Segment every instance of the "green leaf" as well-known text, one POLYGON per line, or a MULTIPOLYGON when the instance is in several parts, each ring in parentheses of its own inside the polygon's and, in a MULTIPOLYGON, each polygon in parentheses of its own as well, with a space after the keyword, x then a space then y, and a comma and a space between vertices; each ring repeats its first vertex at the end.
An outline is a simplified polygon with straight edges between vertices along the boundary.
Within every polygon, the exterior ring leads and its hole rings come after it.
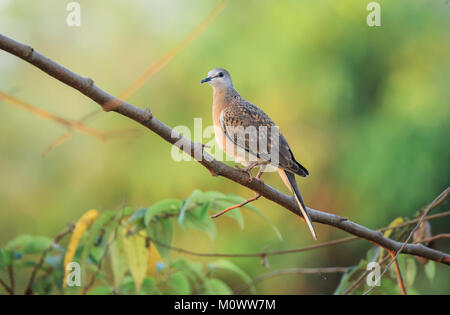
POLYGON ((380 253, 380 247, 378 246, 372 246, 367 252, 366 256, 367 262, 374 262, 378 260, 380 253))
POLYGON ((414 283, 415 277, 416 279, 417 270, 417 266, 416 261, 414 257, 408 256, 410 257, 407 257, 405 262, 406 266, 406 276, 405 274, 406 281, 406 285, 407 287, 411 287, 414 283))
POLYGON ((135 284, 133 278, 130 276, 126 276, 120 286, 120 288, 119 292, 122 294, 134 294, 136 293, 135 284))
POLYGON ((177 272, 173 274, 167 279, 167 284, 169 285, 168 294, 185 295, 191 294, 191 288, 189 282, 187 278, 183 272, 177 272))
POLYGON ((193 213, 198 213, 197 217, 198 215, 199 220, 201 220, 205 219, 208 212, 209 207, 210 205, 210 201, 207 201, 201 205, 194 210, 193 209, 193 213))
POLYGON ((194 190, 191 194, 187 199, 183 201, 178 219, 178 223, 181 225, 183 225, 185 214, 188 207, 193 203, 201 201, 203 193, 199 190, 194 190))
POLYGON ((14 251, 24 254, 35 254, 42 253, 46 249, 51 246, 52 242, 54 242, 50 238, 42 236, 20 235, 15 238, 9 242, 8 247, 14 249, 14 251))
POLYGON ((105 254, 106 249, 107 245, 105 244, 110 244, 113 242, 113 238, 117 237, 117 232, 119 228, 123 228, 118 225, 122 223, 123 217, 123 212, 117 212, 114 219, 102 228, 102 234, 101 243, 96 244, 91 250, 89 257, 94 259, 95 263, 99 263, 105 254))
POLYGON ((245 226, 244 219, 241 211, 239 208, 226 212, 228 213, 224 214, 230 217, 236 221, 239 225, 240 229, 243 230, 245 226))
POLYGON ((135 233, 145 228, 146 227, 145 222, 145 217, 147 210, 146 208, 142 208, 131 214, 131 215, 125 223, 124 225, 126 225, 128 230, 128 233, 131 234, 135 233))
MULTIPOLYGON (((239 225, 241 229, 243 229, 245 224, 244 225, 244 220, 240 209, 238 208, 232 210, 225 213, 224 215, 229 217, 235 220, 239 225)), ((214 202, 216 211, 221 211, 227 208, 235 205, 240 203, 242 201, 236 202, 231 202, 225 199, 219 199, 221 200, 217 200, 214 202)))
POLYGON ((147 210, 145 214, 145 218, 144 221, 146 226, 148 226, 151 221, 157 216, 163 214, 173 214, 177 212, 180 208, 181 206, 181 201, 176 199, 167 199, 156 203, 147 210))
POLYGON ((205 218, 210 205, 210 201, 206 201, 202 203, 193 203, 186 209, 190 215, 194 216, 199 220, 201 221, 202 220, 205 218))
MULTIPOLYGON (((404 277, 406 270, 406 266, 405 255, 401 254, 397 256, 397 259, 398 265, 403 276, 404 277)), ((393 279, 397 279, 397 275, 394 262, 389 268, 390 276, 393 279)))
POLYGON ((147 208, 141 208, 132 213, 130 217, 127 221, 129 222, 136 221, 144 220, 145 217, 147 212, 147 208))
POLYGON ((151 239, 155 241, 154 244, 159 254, 165 259, 169 257, 170 253, 170 248, 166 246, 170 246, 172 242, 173 231, 173 227, 172 223, 171 218, 165 218, 167 219, 152 220, 147 227, 147 234, 151 239), (165 245, 161 245, 161 243, 165 245))
POLYGON ((212 202, 218 199, 222 198, 226 198, 226 195, 220 192, 214 191, 205 191, 207 192, 203 192, 203 197, 204 199, 209 201, 212 202))
MULTIPOLYGON (((223 259, 220 259, 208 265, 211 270, 220 269, 233 273, 240 277, 245 283, 252 283, 252 280, 248 274, 239 267, 236 265, 227 260, 223 259)), ((255 293, 255 289, 254 285, 251 285, 250 288, 251 293, 253 294, 255 293)))
POLYGON ((187 212, 185 217, 184 224, 187 227, 197 229, 202 231, 206 233, 211 239, 211 240, 215 240, 216 234, 216 227, 212 219, 208 216, 206 216, 201 220, 194 214, 190 212, 187 212))
POLYGON ((88 292, 88 295, 109 295, 113 293, 112 288, 111 288, 107 286, 99 286, 94 288, 88 292))
POLYGON ((209 200, 204 200, 203 193, 199 191, 195 191, 183 204, 182 209, 185 209, 183 222, 182 223, 182 227, 187 227, 196 229, 200 230, 204 232, 214 241, 216 234, 216 228, 214 223, 212 219, 207 215, 210 204, 209 200))
POLYGON ((435 262, 433 261, 428 261, 424 268, 425 272, 425 273, 427 277, 430 281, 433 281, 435 276, 435 262))
POLYGON ((171 268, 177 269, 179 271, 183 271, 188 278, 193 283, 203 282, 206 278, 203 271, 203 266, 202 264, 198 262, 194 262, 183 259, 176 259, 178 260, 174 260, 171 264, 171 268))
POLYGON ((210 278, 205 281, 204 286, 205 284, 205 294, 216 295, 231 295, 232 291, 226 283, 221 280, 214 278, 210 278))
POLYGON ((114 221, 107 225, 105 234, 104 235, 104 241, 105 245, 102 248, 101 259, 105 254, 107 244, 109 244, 109 255, 114 281, 114 285, 115 289, 118 289, 123 279, 125 272, 127 268, 127 264, 126 257, 124 252, 123 241, 124 227, 121 225, 125 216, 133 215, 133 210, 130 206, 118 211, 114 219, 114 221))
POLYGON ((192 273, 200 277, 204 276, 203 275, 203 265, 199 262, 189 261, 185 259, 181 258, 179 258, 171 262, 170 266, 172 267, 170 268, 175 268, 181 271, 185 271, 187 273, 192 273))
POLYGON ((155 293, 156 289, 156 284, 155 280, 149 277, 147 277, 143 280, 141 290, 141 294, 151 294, 155 293))
POLYGON ((100 246, 93 246, 91 250, 88 258, 92 260, 94 264, 98 264, 103 256, 104 250, 104 248, 100 246))

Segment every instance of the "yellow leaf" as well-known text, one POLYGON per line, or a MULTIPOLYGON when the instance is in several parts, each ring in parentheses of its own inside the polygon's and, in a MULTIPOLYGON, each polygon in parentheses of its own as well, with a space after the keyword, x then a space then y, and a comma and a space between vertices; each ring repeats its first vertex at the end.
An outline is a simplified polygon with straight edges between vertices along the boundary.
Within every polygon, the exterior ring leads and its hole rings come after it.
POLYGON ((83 214, 83 215, 77 222, 74 228, 69 244, 68 244, 64 260, 64 270, 63 287, 67 286, 66 285, 66 279, 69 273, 69 272, 66 268, 67 265, 72 262, 79 243, 83 234, 95 220, 99 214, 98 210, 92 209, 83 214))
POLYGON ((127 261, 125 253, 124 255, 123 234, 123 229, 120 225, 117 229, 117 236, 111 235, 110 243, 112 241, 109 252, 110 254, 111 267, 113 275, 115 288, 118 289, 125 275, 127 267, 127 261))
MULTIPOLYGON (((399 217, 395 219, 389 224, 388 228, 392 228, 403 223, 404 221, 402 217, 399 217)), ((388 238, 391 234, 393 230, 394 229, 389 229, 384 232, 384 236, 388 238)))
POLYGON ((127 259, 128 265, 132 276, 134 280, 136 289, 136 293, 139 293, 143 281, 146 275, 149 255, 148 252, 148 248, 146 242, 145 233, 146 232, 142 231, 138 234, 132 235, 124 238, 123 241, 124 248, 127 259))
POLYGON ((150 276, 154 277, 156 275, 157 271, 157 267, 158 263, 163 262, 163 260, 157 250, 154 244, 150 244, 150 246, 148 258, 147 275, 150 276))
MULTIPOLYGON (((399 217, 395 219, 389 224, 388 228, 392 228, 399 225, 403 223, 404 221, 402 217, 399 217)), ((392 233, 393 229, 389 229, 384 232, 384 236, 387 238, 389 238, 392 233)), ((379 260, 381 261, 381 260, 384 255, 384 248, 381 248, 379 256, 379 260)))

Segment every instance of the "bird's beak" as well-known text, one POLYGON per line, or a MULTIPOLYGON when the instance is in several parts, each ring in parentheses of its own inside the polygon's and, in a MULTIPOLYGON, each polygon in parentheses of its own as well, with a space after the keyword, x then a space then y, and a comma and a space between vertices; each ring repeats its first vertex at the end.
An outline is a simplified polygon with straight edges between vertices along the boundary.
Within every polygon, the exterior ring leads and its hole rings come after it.
POLYGON ((204 78, 202 81, 201 79, 201 83, 205 83, 211 81, 212 79, 212 77, 208 77, 204 78))

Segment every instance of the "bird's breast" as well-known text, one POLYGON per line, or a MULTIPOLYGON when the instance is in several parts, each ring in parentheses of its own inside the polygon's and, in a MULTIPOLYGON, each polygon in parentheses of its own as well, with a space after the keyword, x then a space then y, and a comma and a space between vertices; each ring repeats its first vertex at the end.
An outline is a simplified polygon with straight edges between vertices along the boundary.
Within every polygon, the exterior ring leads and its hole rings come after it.
POLYGON ((224 109, 230 106, 233 106, 233 99, 228 95, 227 97, 226 91, 221 90, 217 91, 214 91, 212 111, 213 115, 213 120, 215 135, 215 139, 219 148, 235 161, 242 164, 242 165, 247 166, 252 162, 258 160, 257 157, 251 156, 251 154, 240 148, 226 136, 226 132, 223 128, 221 121, 221 115, 224 109))

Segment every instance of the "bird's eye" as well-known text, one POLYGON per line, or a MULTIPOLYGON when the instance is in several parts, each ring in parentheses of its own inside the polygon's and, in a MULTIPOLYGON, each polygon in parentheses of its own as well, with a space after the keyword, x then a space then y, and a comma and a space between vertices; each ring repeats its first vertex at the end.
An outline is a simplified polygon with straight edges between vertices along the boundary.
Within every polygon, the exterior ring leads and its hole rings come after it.
POLYGON ((218 75, 218 77, 223 77, 224 76, 223 72, 220 72, 218 75))

